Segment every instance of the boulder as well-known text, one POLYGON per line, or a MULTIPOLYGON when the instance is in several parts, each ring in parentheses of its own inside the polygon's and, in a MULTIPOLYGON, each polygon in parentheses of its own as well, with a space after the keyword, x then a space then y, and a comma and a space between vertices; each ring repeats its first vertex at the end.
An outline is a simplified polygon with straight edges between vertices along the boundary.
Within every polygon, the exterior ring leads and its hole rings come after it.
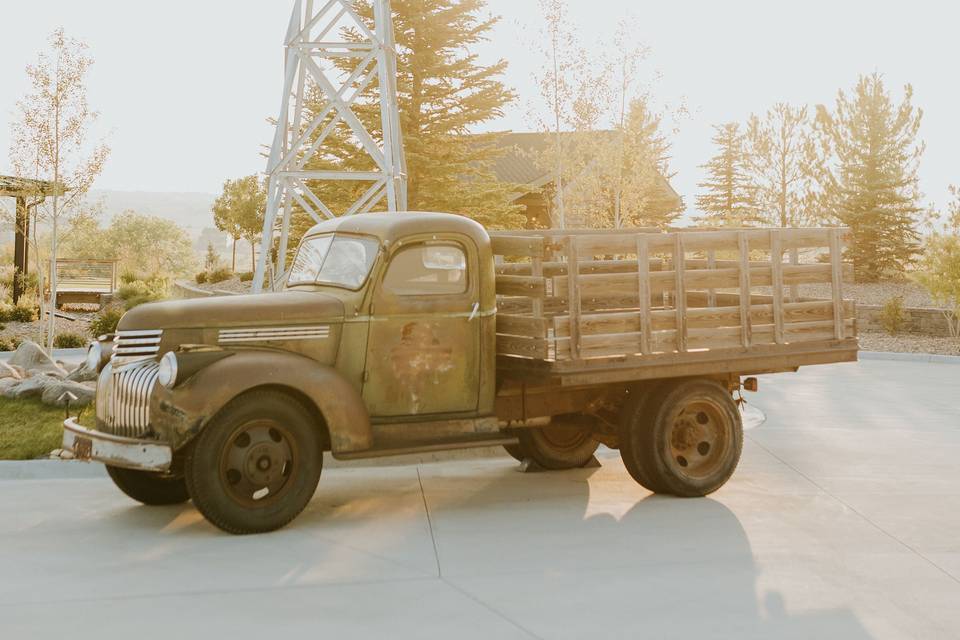
POLYGON ((12 398, 14 391, 21 382, 21 380, 16 378, 6 377, 8 378, 0 378, 0 397, 8 398, 12 398))
POLYGON ((84 362, 81 365, 71 371, 64 379, 68 381, 79 382, 88 382, 97 380, 99 374, 94 370, 88 369, 84 362))
POLYGON ((48 385, 42 392, 41 401, 45 404, 62 407, 66 405, 67 398, 63 397, 65 393, 70 393, 77 397, 70 401, 70 406, 74 408, 78 408, 87 406, 93 402, 95 398, 95 389, 83 384, 71 381, 63 380, 55 380, 53 383, 48 385))
POLYGON ((19 371, 11 366, 5 362, 0 362, 0 379, 8 378, 12 378, 18 380, 23 377, 19 371))
POLYGON ((9 361, 9 365, 20 367, 32 376, 43 373, 53 374, 59 377, 65 377, 68 373, 48 355, 43 350, 39 345, 31 341, 24 341, 18 347, 9 361))
POLYGON ((20 399, 22 398, 39 397, 43 394, 47 387, 60 381, 57 377, 39 374, 21 381, 16 385, 10 388, 8 397, 20 399))

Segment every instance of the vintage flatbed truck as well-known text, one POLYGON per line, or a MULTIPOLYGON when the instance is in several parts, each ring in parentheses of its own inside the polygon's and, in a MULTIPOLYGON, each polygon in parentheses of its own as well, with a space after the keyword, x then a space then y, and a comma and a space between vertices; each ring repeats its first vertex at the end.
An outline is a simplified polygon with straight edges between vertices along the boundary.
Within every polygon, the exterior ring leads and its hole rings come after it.
POLYGON ((742 443, 742 421, 733 394, 756 385, 752 374, 794 371, 800 366, 857 360, 855 306, 843 298, 842 229, 739 230, 658 232, 649 230, 490 232, 469 219, 444 213, 361 214, 320 223, 303 238, 281 292, 146 304, 125 313, 116 333, 91 344, 86 365, 99 371, 95 428, 67 419, 62 443, 79 459, 102 461, 121 491, 148 505, 190 500, 215 526, 238 534, 282 528, 306 506, 318 486, 324 450, 341 460, 501 444, 515 457, 555 470, 588 464, 600 443, 619 450, 629 474, 648 490, 681 496, 703 496, 724 485, 738 464, 742 443), (802 299, 797 288, 806 283, 829 283, 830 299, 802 299), (797 252, 812 249, 825 261, 801 265, 797 252))

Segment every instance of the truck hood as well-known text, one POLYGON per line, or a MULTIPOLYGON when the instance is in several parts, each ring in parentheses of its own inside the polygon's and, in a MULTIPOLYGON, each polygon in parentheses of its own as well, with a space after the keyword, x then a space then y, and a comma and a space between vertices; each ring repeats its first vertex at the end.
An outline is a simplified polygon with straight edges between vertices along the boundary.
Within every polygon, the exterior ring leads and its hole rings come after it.
POLYGON ((215 328, 245 326, 266 326, 296 324, 320 321, 327 322, 341 322, 344 317, 343 303, 337 298, 324 293, 286 291, 282 292, 214 297, 198 299, 165 301, 140 305, 129 311, 121 319, 117 328, 122 331, 137 330, 203 328, 215 328))

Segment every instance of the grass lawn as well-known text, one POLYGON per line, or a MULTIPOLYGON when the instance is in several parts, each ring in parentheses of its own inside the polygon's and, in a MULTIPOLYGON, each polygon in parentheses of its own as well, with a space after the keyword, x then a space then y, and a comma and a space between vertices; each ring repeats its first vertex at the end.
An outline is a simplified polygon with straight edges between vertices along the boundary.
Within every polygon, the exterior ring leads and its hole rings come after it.
MULTIPOLYGON (((62 437, 62 425, 65 415, 64 409, 45 405, 36 399, 22 400, 0 398, 0 460, 23 460, 44 457, 54 449, 60 448, 62 437)), ((84 409, 82 423, 90 424, 89 417, 93 415, 93 406, 84 409)), ((72 415, 76 415, 76 410, 71 410, 72 415)))

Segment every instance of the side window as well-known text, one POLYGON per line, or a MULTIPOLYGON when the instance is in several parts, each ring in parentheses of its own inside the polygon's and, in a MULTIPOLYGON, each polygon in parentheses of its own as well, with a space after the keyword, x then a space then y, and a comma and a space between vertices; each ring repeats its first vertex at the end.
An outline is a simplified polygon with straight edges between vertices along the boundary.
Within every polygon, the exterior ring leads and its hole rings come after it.
POLYGON ((464 293, 467 289, 466 255, 460 245, 449 244, 421 244, 401 249, 393 258, 384 277, 383 286, 386 291, 398 295, 447 295, 464 293))

